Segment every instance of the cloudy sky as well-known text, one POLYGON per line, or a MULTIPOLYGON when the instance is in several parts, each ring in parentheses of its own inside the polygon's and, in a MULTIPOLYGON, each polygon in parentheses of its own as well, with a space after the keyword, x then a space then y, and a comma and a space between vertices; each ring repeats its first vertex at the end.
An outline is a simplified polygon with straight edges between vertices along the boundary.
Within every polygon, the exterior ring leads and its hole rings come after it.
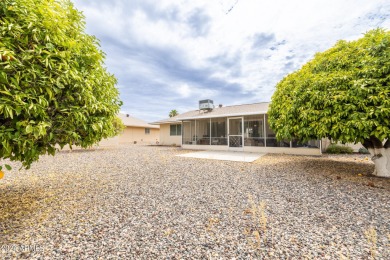
POLYGON ((124 103, 122 111, 150 122, 168 117, 169 111, 175 109, 181 112, 197 109, 199 99, 213 99, 215 104, 231 105, 270 101, 276 85, 285 75, 298 69, 316 53, 328 49, 339 39, 351 40, 359 38, 368 30, 379 27, 390 29, 390 1, 386 0, 221 0, 96 0, 73 0, 77 9, 83 12, 86 18, 87 32, 100 39, 101 47, 106 54, 106 67, 118 78, 118 86, 124 103))

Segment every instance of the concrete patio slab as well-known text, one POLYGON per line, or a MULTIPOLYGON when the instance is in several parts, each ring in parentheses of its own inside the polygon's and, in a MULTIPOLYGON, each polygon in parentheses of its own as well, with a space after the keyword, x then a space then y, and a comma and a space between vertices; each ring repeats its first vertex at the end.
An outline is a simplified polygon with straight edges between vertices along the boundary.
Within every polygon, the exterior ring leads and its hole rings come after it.
POLYGON ((245 162, 252 162, 256 160, 262 156, 266 154, 264 153, 254 153, 246 152, 226 151, 201 151, 197 152, 189 153, 178 155, 176 156, 191 158, 207 159, 218 160, 232 161, 245 162))

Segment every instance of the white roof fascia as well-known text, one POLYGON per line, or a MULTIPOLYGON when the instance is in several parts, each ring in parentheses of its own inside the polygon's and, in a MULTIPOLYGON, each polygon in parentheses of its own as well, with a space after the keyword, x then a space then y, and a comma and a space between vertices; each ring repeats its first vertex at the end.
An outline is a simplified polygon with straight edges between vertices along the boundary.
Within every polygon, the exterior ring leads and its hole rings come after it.
POLYGON ((178 124, 176 123, 181 123, 181 120, 177 119, 175 120, 165 121, 161 121, 150 123, 150 124, 154 125, 158 125, 167 124, 174 123, 178 124))
POLYGON ((261 111, 257 112, 254 112, 238 113, 224 114, 208 116, 203 116, 180 118, 176 120, 184 121, 182 120, 200 119, 214 118, 227 117, 233 117, 249 115, 267 114, 267 111, 261 111))
POLYGON ((139 125, 127 124, 129 125, 124 124, 126 128, 127 127, 143 128, 148 128, 155 129, 159 129, 159 126, 155 125, 139 125))

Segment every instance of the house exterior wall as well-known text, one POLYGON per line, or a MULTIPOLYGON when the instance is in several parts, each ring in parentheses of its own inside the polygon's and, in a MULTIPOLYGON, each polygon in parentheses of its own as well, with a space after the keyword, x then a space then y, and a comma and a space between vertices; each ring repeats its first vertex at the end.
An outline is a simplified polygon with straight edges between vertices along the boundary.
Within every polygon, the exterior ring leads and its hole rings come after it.
POLYGON ((128 144, 132 143, 137 142, 137 144, 155 144, 160 141, 159 140, 160 136, 159 135, 160 129, 150 128, 150 132, 149 134, 145 134, 145 128, 141 127, 132 127, 128 126, 124 129, 123 133, 119 135, 119 141, 118 139, 119 144, 128 144))
MULTIPOLYGON (((99 143, 94 145, 90 148, 86 148, 85 150, 91 149, 95 149, 101 147, 111 147, 119 145, 119 136, 114 136, 116 137, 111 137, 106 139, 102 139, 99 143)), ((72 146, 72 148, 71 150, 69 145, 66 145, 61 149, 59 145, 55 145, 57 149, 66 151, 73 150, 80 150, 85 149, 79 146, 72 146)))
POLYGON ((280 153, 284 154, 303 155, 321 155, 321 151, 320 149, 312 148, 305 148, 271 147, 253 147, 247 146, 240 149, 241 148, 233 148, 233 149, 227 146, 211 145, 212 146, 206 145, 182 145, 183 149, 199 150, 203 150, 226 151, 239 151, 248 152, 271 153, 280 153))
POLYGON ((119 136, 114 136, 116 137, 112 137, 105 139, 101 140, 98 145, 98 146, 102 147, 115 146, 119 145, 119 136))
MULTIPOLYGON (((160 127, 160 144, 163 145, 172 145, 181 146, 182 142, 182 137, 181 135, 175 136, 171 136, 170 133, 170 124, 161 124, 160 127)), ((180 123, 176 123, 174 124, 178 124, 180 123)))
MULTIPOLYGON (((114 147, 120 144, 134 144, 134 141, 137 141, 137 144, 155 144, 159 142, 160 134, 160 129, 150 128, 150 134, 145 134, 145 128, 139 127, 131 127, 127 126, 121 134, 117 136, 108 138, 107 139, 103 139, 96 145, 92 146, 92 149, 99 147, 114 147)), ((84 149, 78 146, 73 146, 72 148, 73 150, 84 149)), ((61 150, 70 150, 69 145, 67 145, 61 150)), ((57 144, 56 149, 61 149, 57 144)))

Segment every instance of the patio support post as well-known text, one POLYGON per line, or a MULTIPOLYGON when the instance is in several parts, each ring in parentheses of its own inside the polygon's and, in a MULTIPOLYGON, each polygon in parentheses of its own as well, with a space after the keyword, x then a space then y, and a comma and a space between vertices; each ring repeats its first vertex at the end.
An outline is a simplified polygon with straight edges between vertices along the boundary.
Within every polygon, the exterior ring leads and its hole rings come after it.
POLYGON ((244 131, 244 121, 245 123, 244 119, 244 115, 241 119, 241 123, 242 127, 241 131, 242 131, 241 135, 242 143, 242 148, 244 148, 244 142, 245 144, 244 139, 245 138, 244 131))
POLYGON ((210 120, 210 125, 209 138, 209 145, 211 145, 211 135, 212 131, 211 126, 212 128, 211 121, 211 117, 210 120))
POLYGON ((194 127, 195 131, 194 136, 195 141, 195 145, 197 145, 197 133, 196 124, 197 126, 196 121, 198 120, 195 120, 195 129, 194 127))
POLYGON ((229 137, 230 131, 229 118, 228 117, 226 118, 227 122, 227 142, 229 148, 230 146, 230 138, 229 137))

